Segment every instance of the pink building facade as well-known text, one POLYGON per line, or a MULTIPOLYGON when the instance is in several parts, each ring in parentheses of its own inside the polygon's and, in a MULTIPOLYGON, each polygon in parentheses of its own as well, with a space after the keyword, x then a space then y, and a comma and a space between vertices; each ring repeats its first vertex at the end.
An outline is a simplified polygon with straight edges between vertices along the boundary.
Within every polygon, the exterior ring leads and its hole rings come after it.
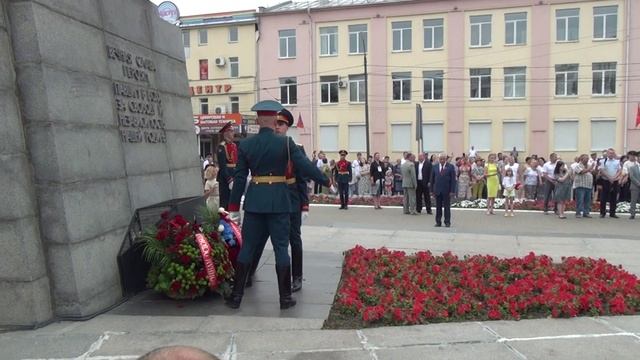
POLYGON ((296 130, 295 136, 306 148, 334 153, 343 148, 353 151, 363 148, 357 136, 364 121, 364 104, 353 100, 351 85, 339 90, 338 102, 328 104, 323 97, 323 76, 332 75, 350 82, 351 74, 362 74, 361 55, 345 50, 351 34, 344 30, 354 24, 366 24, 367 40, 370 151, 397 156, 404 150, 462 154, 473 144, 482 153, 505 151, 515 146, 523 153, 546 155, 551 152, 558 152, 567 156, 601 150, 603 146, 615 148, 618 152, 640 149, 640 129, 635 125, 640 99, 640 28, 631 23, 630 14, 640 14, 640 2, 628 0, 595 1, 575 0, 507 0, 498 2, 486 0, 462 0, 458 1, 421 1, 352 3, 331 1, 313 2, 307 7, 293 3, 259 11, 258 69, 259 99, 282 99, 282 80, 295 77, 297 100, 295 104, 286 104, 296 118, 301 117, 305 127, 296 130), (441 99, 427 99, 423 74, 432 70, 440 70, 444 73, 441 99), (489 97, 474 98, 471 78, 475 69, 490 69, 489 97), (558 70, 565 64, 576 64, 575 93, 559 93, 558 70), (608 93, 596 91, 596 68, 603 63, 613 64, 615 80, 608 93), (525 78, 522 96, 507 96, 507 68, 523 68, 525 78), (524 40, 517 44, 509 43, 509 18, 514 14, 521 14, 525 20, 524 40), (427 46, 427 20, 442 19, 442 46, 436 49, 427 46), (394 91, 395 74, 410 72, 410 98, 397 101, 394 91), (474 20, 489 17, 489 44, 474 45, 474 20), (326 56, 322 54, 323 29, 336 29, 337 53, 326 56), (421 104, 423 111, 423 131, 429 131, 421 150, 416 140, 415 104, 421 104), (576 11, 576 38, 562 38, 561 26, 569 26, 563 17, 566 11, 576 11), (397 50, 396 25, 409 23, 409 49, 397 50), (283 30, 295 30, 295 54, 282 52, 283 30), (601 37, 600 27, 612 33, 601 37), (606 10, 615 15, 600 16, 606 10))

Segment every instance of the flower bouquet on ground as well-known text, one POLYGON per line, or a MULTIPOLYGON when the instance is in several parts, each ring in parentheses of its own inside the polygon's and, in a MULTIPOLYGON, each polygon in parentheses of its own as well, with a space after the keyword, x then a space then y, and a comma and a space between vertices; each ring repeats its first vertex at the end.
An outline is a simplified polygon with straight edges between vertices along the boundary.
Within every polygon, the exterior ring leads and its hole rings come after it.
POLYGON ((224 224, 221 224, 221 216, 217 213, 208 209, 203 209, 201 213, 204 220, 202 224, 196 222, 190 223, 182 216, 178 214, 171 216, 168 212, 162 213, 160 224, 156 227, 146 230, 142 237, 144 244, 143 256, 151 265, 147 278, 147 286, 174 299, 192 299, 204 295, 208 289, 224 296, 230 292, 229 281, 233 278, 234 270, 229 255, 231 250, 241 246, 241 242, 233 236, 230 240, 224 238, 224 224))

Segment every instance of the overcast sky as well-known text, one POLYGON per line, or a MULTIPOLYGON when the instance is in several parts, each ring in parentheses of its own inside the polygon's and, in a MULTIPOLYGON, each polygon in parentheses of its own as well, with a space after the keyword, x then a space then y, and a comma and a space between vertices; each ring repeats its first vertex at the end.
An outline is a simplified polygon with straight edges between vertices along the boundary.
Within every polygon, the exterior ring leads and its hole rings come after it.
MULTIPOLYGON (((260 6, 272 6, 286 0, 171 0, 178 7, 181 16, 223 12, 238 10, 245 10, 256 9, 260 6)), ((165 0, 150 0, 157 5, 165 0)))

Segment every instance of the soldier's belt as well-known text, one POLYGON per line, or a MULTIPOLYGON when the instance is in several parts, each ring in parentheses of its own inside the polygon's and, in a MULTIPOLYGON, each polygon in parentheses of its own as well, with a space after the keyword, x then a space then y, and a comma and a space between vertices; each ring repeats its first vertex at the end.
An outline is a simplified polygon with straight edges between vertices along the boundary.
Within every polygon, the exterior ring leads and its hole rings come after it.
POLYGON ((226 164, 226 167, 231 168, 235 168, 236 166, 236 164, 228 164, 230 163, 226 164))
POLYGON ((287 180, 285 176, 254 176, 256 177, 252 177, 251 182, 255 184, 269 184, 282 183, 286 183, 287 180))
POLYGON ((285 180, 286 184, 291 185, 296 184, 296 178, 288 178, 285 180))
POLYGON ((339 175, 345 175, 350 173, 347 171, 343 172, 338 172, 339 175))

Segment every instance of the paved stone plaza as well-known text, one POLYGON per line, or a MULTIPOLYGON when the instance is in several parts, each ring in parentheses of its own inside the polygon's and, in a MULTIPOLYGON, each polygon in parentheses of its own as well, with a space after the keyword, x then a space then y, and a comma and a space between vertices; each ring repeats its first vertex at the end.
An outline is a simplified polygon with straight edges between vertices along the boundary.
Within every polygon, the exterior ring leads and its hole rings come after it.
POLYGON ((302 229, 305 246, 305 280, 302 291, 296 294, 298 306, 284 311, 279 311, 273 257, 271 251, 266 251, 254 287, 247 290, 241 309, 236 311, 226 308, 219 297, 212 296, 194 301, 171 301, 150 292, 142 293, 104 314, 86 322, 58 322, 34 331, 6 332, 0 334, 0 359, 68 359, 117 360, 132 359, 156 347, 174 344, 194 345, 217 354, 223 359, 481 359, 635 359, 640 348, 640 316, 455 323, 353 330, 321 330, 330 308, 340 275, 342 252, 358 244, 369 247, 386 247, 408 251, 427 250, 438 253, 450 250, 457 254, 491 254, 499 256, 521 256, 533 251, 557 258, 568 255, 602 257, 640 276, 640 223, 627 220, 625 215, 619 219, 559 219, 539 213, 517 213, 516 218, 505 218, 500 214, 489 217, 476 210, 453 210, 453 228, 433 228, 433 215, 403 216, 400 209, 387 208, 381 211, 355 207, 345 213, 332 206, 313 206, 310 218, 302 229))

